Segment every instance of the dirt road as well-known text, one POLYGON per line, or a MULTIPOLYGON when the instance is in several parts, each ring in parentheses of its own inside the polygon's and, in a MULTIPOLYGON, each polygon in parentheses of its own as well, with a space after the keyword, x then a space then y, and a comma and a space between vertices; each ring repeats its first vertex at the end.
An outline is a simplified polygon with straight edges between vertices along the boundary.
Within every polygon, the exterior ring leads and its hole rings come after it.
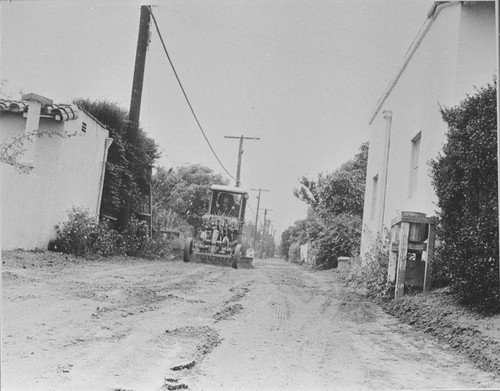
POLYGON ((121 259, 86 261, 48 253, 7 253, 3 255, 2 352, 2 390, 159 390, 178 389, 205 390, 282 390, 409 389, 438 388, 451 389, 500 388, 500 379, 489 373, 481 372, 447 346, 429 340, 427 336, 385 314, 379 307, 342 288, 336 272, 311 272, 277 259, 255 260, 255 269, 247 270, 174 262, 121 259))

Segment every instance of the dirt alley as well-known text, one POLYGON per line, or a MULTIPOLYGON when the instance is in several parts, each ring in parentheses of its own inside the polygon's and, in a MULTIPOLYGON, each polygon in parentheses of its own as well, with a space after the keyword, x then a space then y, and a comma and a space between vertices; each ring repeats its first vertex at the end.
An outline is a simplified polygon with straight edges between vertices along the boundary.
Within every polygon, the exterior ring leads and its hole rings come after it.
POLYGON ((384 313, 380 307, 343 288, 336 271, 317 272, 306 270, 278 259, 254 260, 255 269, 234 269, 175 261, 117 258, 90 261, 52 253, 4 252, 2 260, 2 390, 98 390, 123 391, 188 389, 193 390, 303 390, 376 389, 499 389, 500 377, 481 371, 450 347, 384 313))

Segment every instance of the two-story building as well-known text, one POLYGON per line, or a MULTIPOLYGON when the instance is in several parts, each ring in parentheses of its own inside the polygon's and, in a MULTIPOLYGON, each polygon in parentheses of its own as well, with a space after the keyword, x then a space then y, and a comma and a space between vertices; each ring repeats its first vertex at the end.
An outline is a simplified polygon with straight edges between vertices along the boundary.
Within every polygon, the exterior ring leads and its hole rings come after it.
POLYGON ((475 86, 482 86, 492 82, 496 72, 497 62, 495 16, 495 1, 440 1, 434 3, 428 13, 426 20, 409 49, 400 68, 378 101, 370 118, 370 142, 365 196, 361 253, 365 253, 377 235, 390 227, 391 220, 401 211, 412 211, 435 215, 437 207, 437 199, 431 182, 429 161, 437 157, 446 139, 447 126, 440 115, 440 106, 454 106, 475 90, 475 86))

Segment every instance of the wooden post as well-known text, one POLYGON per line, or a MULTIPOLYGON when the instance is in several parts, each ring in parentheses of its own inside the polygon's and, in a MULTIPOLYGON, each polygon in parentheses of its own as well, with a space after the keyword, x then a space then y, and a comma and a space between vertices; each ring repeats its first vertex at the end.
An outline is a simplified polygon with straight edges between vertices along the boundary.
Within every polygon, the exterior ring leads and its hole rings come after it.
POLYGON ((399 225, 395 225, 391 227, 391 233, 390 250, 388 268, 388 273, 387 278, 388 282, 394 283, 396 279, 397 262, 398 254, 398 250, 395 248, 397 244, 398 231, 399 225))
MULTIPOLYGON (((131 123, 126 129, 126 140, 131 143, 134 147, 137 145, 137 139, 140 115, 142 93, 143 85, 144 73, 149 36, 150 10, 150 6, 141 6, 140 20, 137 44, 131 96, 129 113, 128 118, 131 123)), ((126 190, 123 194, 124 204, 118 212, 118 226, 120 231, 124 231, 128 226, 128 222, 130 214, 131 204, 131 198, 130 191, 132 187, 131 179, 125 179, 125 188, 126 190)))
POLYGON ((402 222, 399 232, 399 249, 398 256, 396 282, 395 297, 396 299, 404 295, 404 288, 406 269, 408 246, 408 239, 410 226, 410 222, 402 222))
POLYGON ((431 275, 432 271, 435 241, 435 232, 436 222, 434 221, 429 224, 429 232, 427 248, 427 260, 425 264, 423 291, 428 291, 431 289, 432 281, 431 275))
MULTIPOLYGON (((129 114, 129 120, 138 126, 139 124, 144 73, 149 36, 150 13, 149 6, 141 6, 140 22, 138 36, 134 72, 129 114)), ((134 135, 138 131, 134 129, 134 135)))
POLYGON ((250 190, 259 192, 257 198, 258 201, 257 206, 255 222, 254 238, 253 243, 253 248, 255 251, 256 247, 256 241, 258 222, 258 218, 260 202, 261 191, 271 191, 268 189, 264 189, 260 188, 258 189, 250 189, 250 190))

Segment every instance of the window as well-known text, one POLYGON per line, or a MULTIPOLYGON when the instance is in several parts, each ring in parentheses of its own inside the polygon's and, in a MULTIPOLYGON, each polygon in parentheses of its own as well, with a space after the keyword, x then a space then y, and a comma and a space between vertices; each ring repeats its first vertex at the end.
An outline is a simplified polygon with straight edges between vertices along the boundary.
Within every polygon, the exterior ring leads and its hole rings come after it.
POLYGON ((86 132, 87 124, 84 122, 82 122, 82 126, 81 128, 82 132, 86 133, 84 132, 86 132))
POLYGON ((378 190, 378 174, 373 177, 372 190, 372 195, 371 212, 371 216, 370 217, 372 221, 375 217, 377 204, 378 190))
POLYGON ((417 189, 418 185, 419 156, 420 147, 421 141, 421 132, 419 132, 411 141, 410 171, 409 186, 409 198, 411 198, 415 193, 417 189))

